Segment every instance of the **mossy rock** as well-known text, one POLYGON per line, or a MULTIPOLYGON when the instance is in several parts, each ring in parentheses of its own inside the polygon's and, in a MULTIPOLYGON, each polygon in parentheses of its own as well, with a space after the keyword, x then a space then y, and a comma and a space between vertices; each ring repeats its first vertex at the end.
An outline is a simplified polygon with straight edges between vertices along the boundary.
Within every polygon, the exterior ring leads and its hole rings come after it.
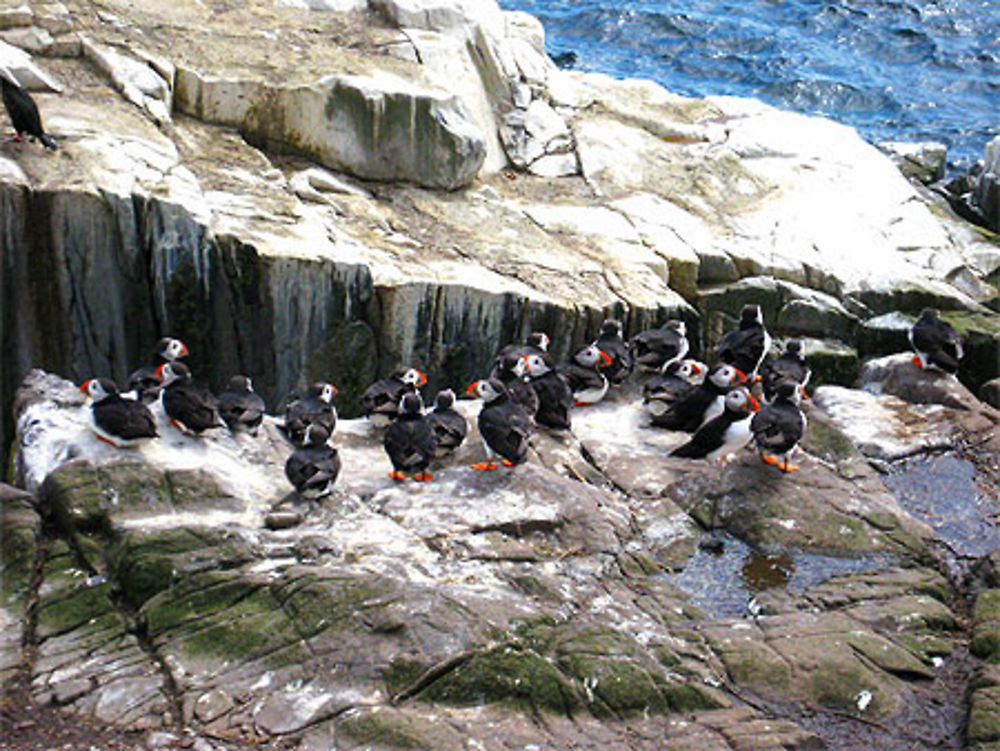
POLYGON ((65 588, 61 587, 54 591, 48 592, 40 601, 38 611, 38 632, 41 637, 68 632, 83 626, 90 628, 105 628, 109 621, 113 623, 121 621, 111 599, 111 585, 105 581, 93 586, 88 585, 87 578, 80 576, 75 587, 65 588))
POLYGON ((346 322, 334 332, 330 339, 310 355, 298 387, 302 392, 312 383, 317 381, 332 382, 339 391, 335 401, 339 414, 345 418, 353 418, 361 416, 359 397, 377 378, 378 351, 374 333, 369 325, 360 321, 346 322), (345 352, 350 353, 349 357, 344 356, 345 352))
POLYGON ((30 496, 7 486, 0 484, 0 551, 0 591, 5 602, 22 599, 28 590, 34 573, 39 537, 41 530, 41 520, 30 504, 30 496))
POLYGON ((910 350, 908 331, 916 320, 917 315, 894 311, 866 319, 860 327, 855 341, 861 358, 868 358, 882 356, 910 350))
POLYGON ((839 341, 828 339, 804 339, 803 344, 806 358, 812 373, 809 383, 810 388, 826 385, 852 386, 857 382, 860 372, 860 361, 858 352, 855 348, 839 341))
POLYGON ((992 687, 976 690, 972 695, 966 737, 968 743, 977 743, 992 742, 1000 740, 1000 687, 992 687))
POLYGON ((626 659, 580 654, 575 654, 560 658, 560 666, 566 672, 572 675, 583 685, 587 698, 587 706, 597 716, 626 716, 636 714, 663 713, 670 710, 670 705, 650 673, 626 659))
POLYGON ((354 615, 365 608, 370 620, 377 620, 375 610, 370 603, 381 602, 387 605, 393 601, 398 593, 397 586, 390 580, 371 575, 345 576, 322 578, 310 574, 294 580, 276 590, 275 595, 282 603, 283 608, 294 621, 302 635, 307 638, 327 629, 359 628, 354 615))
POLYGON ((981 385, 1000 375, 1000 315, 994 315, 956 311, 942 311, 941 319, 954 327, 964 340, 964 354, 958 373, 959 380, 976 393, 981 385))
POLYGON ((497 702, 508 702, 528 711, 547 711, 568 715, 582 705, 575 687, 555 666, 534 652, 506 646, 497 648, 475 655, 433 683, 420 695, 421 699, 462 706, 472 706, 497 702))
POLYGON ((178 627, 185 623, 223 614, 237 606, 244 612, 267 612, 279 607, 262 584, 245 580, 238 572, 205 572, 185 578, 176 586, 163 591, 146 601, 140 610, 151 635, 157 635, 178 627))
POLYGON ((402 749, 417 751, 461 751, 465 749, 464 740, 459 732, 443 721, 437 721, 390 708, 379 708, 374 710, 353 714, 342 721, 336 727, 337 747, 345 750, 362 748, 368 751, 376 751, 402 749))
POLYGON ((974 627, 970 647, 972 653, 991 662, 1000 662, 1000 589, 990 589, 979 592, 973 610, 974 627))

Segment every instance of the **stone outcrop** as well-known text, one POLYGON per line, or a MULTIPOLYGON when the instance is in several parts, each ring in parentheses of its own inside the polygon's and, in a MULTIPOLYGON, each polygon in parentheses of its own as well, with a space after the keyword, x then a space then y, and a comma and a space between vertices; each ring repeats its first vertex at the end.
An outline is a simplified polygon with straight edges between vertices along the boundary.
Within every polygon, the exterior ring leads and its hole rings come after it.
MULTIPOLYGON (((663 458, 684 436, 647 427, 634 392, 624 389, 604 404, 576 412, 571 433, 535 435, 528 464, 486 475, 466 468, 482 454, 475 428, 459 453, 437 466, 433 484, 390 482, 379 434, 364 420, 340 420, 336 440, 344 466, 335 494, 319 504, 299 501, 280 470, 290 448, 270 416, 259 436, 185 438, 159 416, 162 437, 138 450, 119 451, 97 441, 88 426, 88 409, 73 384, 35 370, 19 393, 18 481, 32 493, 3 489, 4 554, 4 622, 24 628, 30 654, 7 636, 0 649, 5 676, 27 670, 33 699, 120 726, 149 729, 160 742, 179 726, 220 750, 267 742, 316 751, 392 741, 418 748, 459 749, 475 743, 568 748, 599 737, 612 749, 691 748, 835 748, 841 731, 872 744, 936 745, 960 732, 965 710, 954 682, 969 674, 959 614, 961 596, 938 549, 945 537, 875 474, 858 449, 873 457, 892 458, 892 437, 860 437, 824 389, 811 412, 800 474, 789 478, 747 452, 721 470, 702 462, 663 458), (716 571, 733 564, 724 548, 750 547, 739 578, 754 596, 737 616, 714 612, 730 593, 700 588, 689 575, 717 555, 716 571), (805 589, 764 572, 750 573, 763 556, 790 571, 820 567, 805 589), (913 719, 944 694, 956 697, 930 721, 913 719)), ((936 418, 904 421, 925 447, 956 446, 968 410, 936 405, 936 418)), ((987 589, 977 602, 973 652, 988 659, 994 622, 987 589)), ((988 688, 972 695, 977 724, 991 722, 988 688)), ((459 402, 462 413, 474 418, 475 403, 459 402)), ((989 734, 972 723, 969 738, 989 734)))

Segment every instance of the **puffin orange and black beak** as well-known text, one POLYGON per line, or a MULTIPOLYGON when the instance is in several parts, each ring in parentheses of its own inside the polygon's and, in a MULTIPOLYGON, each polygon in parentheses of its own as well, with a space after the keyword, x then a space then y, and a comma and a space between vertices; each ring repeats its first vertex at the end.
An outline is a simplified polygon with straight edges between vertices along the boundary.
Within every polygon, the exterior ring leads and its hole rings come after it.
POLYGON ((800 386, 800 392, 802 401, 811 401, 811 398, 808 393, 805 386, 800 386))
POLYGON ((87 393, 89 385, 93 380, 94 379, 89 379, 80 385, 80 391, 84 393, 87 393))
POLYGON ((468 386, 465 393, 470 396, 474 397, 478 396, 477 388, 478 388, 480 381, 477 380, 468 386))
POLYGON ((760 402, 756 399, 752 393, 747 392, 748 400, 749 398, 750 408, 752 412, 758 412, 761 407, 760 402))
POLYGON ((692 364, 691 366, 692 374, 695 375, 699 375, 702 373, 702 369, 696 364, 692 364))
POLYGON ((522 363, 523 367, 523 372, 530 375, 531 370, 529 357, 526 355, 520 358, 520 362, 522 363))
POLYGON ((189 355, 189 351, 186 345, 182 342, 180 342, 181 351, 178 356, 182 358, 189 355))
POLYGON ((415 370, 419 378, 418 387, 424 386, 427 382, 427 376, 423 372, 419 370, 415 370))
POLYGON ((733 367, 733 369, 738 377, 737 384, 741 384, 746 382, 747 378, 746 374, 741 371, 740 369, 733 367))
POLYGON ((598 352, 600 356, 602 365, 607 366, 612 366, 613 362, 612 358, 604 351, 599 349, 598 352))

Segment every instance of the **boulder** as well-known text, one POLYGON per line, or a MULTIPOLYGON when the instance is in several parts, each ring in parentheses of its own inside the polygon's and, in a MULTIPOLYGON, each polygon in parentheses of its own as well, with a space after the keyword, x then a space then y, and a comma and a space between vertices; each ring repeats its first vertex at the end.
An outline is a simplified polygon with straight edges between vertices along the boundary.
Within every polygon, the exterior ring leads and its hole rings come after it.
POLYGON ((877 147, 887 154, 897 166, 905 177, 912 179, 924 184, 930 184, 940 180, 944 177, 947 152, 946 144, 931 142, 910 143, 906 142, 879 142, 877 147))

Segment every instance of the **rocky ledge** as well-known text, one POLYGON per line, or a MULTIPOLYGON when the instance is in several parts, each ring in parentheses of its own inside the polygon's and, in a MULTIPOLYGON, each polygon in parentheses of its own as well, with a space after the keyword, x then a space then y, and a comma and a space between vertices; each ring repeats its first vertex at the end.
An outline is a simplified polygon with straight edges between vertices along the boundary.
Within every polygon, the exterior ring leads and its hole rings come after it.
POLYGON ((290 448, 270 417, 259 436, 193 438, 164 426, 161 438, 139 450, 116 450, 98 441, 87 428, 87 411, 74 384, 34 370, 18 394, 17 491, 3 486, 3 676, 28 681, 34 699, 111 724, 147 729, 150 747, 178 748, 195 740, 204 748, 394 749, 663 749, 763 749, 988 747, 1000 737, 993 663, 1000 659, 995 559, 1000 416, 949 377, 918 371, 904 356, 880 361, 864 391, 825 386, 817 391, 799 474, 786 476, 746 452, 724 467, 664 457, 684 436, 647 427, 630 392, 577 413, 570 433, 537 433, 528 463, 513 470, 478 474, 465 465, 481 459, 477 435, 426 484, 393 484, 377 433, 364 420, 342 420, 335 439, 345 466, 334 495, 319 504, 300 502, 285 484, 281 468, 290 448), (926 483, 948 471, 950 500, 926 483))
MULTIPOLYGON (((273 408, 293 388, 322 374, 342 387, 344 410, 353 410, 358 389, 402 360, 414 360, 449 382, 473 376, 498 346, 535 328, 553 333, 559 357, 592 338, 602 318, 614 313, 631 333, 679 314, 710 344, 747 299, 762 303, 776 334, 810 337, 819 380, 848 386, 857 376, 859 358, 899 350, 900 327, 927 303, 945 309, 980 348, 970 362, 997 362, 997 278, 1000 250, 848 127, 734 98, 686 99, 647 82, 558 70, 545 54, 542 27, 526 14, 502 11, 491 1, 436 0, 172 2, 0 2, 0 59, 32 90, 61 149, 55 155, 28 144, 0 144, 0 362, 0 418, 7 444, 14 432, 9 405, 20 380, 32 365, 78 379, 100 374, 123 378, 163 332, 182 337, 192 347, 194 370, 220 389, 233 372, 249 372, 273 408)), ((973 388, 997 374, 985 365, 962 375, 973 388)))

